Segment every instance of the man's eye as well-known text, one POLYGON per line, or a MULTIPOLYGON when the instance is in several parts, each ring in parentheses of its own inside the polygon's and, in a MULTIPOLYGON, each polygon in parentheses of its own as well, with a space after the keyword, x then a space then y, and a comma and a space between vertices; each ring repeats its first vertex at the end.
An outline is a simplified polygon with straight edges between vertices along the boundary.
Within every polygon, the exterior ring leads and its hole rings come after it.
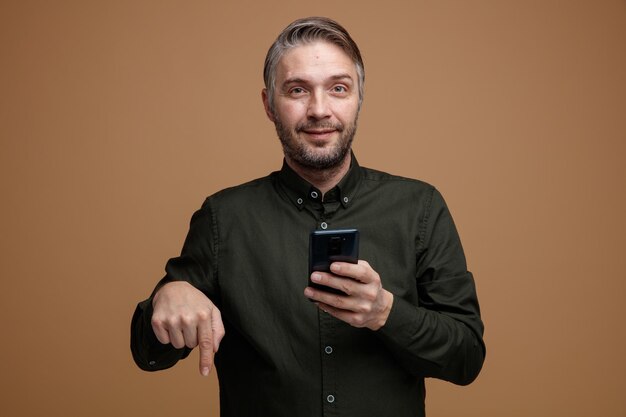
POLYGON ((347 92, 347 88, 344 86, 338 85, 333 87, 333 91, 337 93, 343 93, 347 92))
POLYGON ((296 88, 292 88, 291 91, 292 94, 300 94, 304 93, 305 90, 303 88, 299 87, 294 87, 296 88))

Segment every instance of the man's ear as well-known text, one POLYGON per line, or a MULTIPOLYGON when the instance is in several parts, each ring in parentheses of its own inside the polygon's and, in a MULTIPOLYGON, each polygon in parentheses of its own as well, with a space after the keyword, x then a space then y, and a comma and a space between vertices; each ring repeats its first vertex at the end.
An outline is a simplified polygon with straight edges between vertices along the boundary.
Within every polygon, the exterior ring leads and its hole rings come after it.
POLYGON ((262 93, 262 99, 266 114, 270 121, 275 122, 275 118, 271 109, 267 92, 267 88, 263 88, 262 93))

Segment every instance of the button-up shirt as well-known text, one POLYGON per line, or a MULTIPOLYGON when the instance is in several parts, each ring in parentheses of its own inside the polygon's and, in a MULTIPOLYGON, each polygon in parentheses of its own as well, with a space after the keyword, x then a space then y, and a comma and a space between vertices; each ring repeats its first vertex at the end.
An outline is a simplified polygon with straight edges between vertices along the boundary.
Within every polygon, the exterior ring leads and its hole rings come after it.
MULTIPOLYGON (((218 192, 207 199, 193 217, 181 255, 167 261, 166 275, 154 291, 167 282, 185 280, 203 292, 220 308, 226 332, 215 358, 220 388, 221 416, 373 416, 424 416, 425 376, 467 385, 479 374, 484 358, 483 328, 472 274, 468 272, 462 247, 448 208, 438 190, 423 182, 360 167, 353 155, 350 170, 335 188, 324 194, 296 174, 288 165, 264 178, 218 192), (355 228, 360 232, 359 255, 379 273, 383 287, 395 296, 386 324, 377 331, 353 327, 321 311, 302 294, 308 282, 308 237, 312 230, 355 228)), ((158 343, 151 327, 152 297, 138 305, 132 322, 131 347, 135 361, 144 370, 166 369, 189 354, 189 348, 178 349, 158 343)))

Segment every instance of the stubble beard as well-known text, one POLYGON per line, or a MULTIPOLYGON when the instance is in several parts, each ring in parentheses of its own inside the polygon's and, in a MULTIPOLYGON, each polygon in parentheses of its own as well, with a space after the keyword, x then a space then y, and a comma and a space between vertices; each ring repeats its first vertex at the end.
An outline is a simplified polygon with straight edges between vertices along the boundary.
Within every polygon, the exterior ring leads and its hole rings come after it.
POLYGON ((278 136, 282 145, 285 157, 296 163, 304 168, 316 171, 331 170, 338 167, 345 160, 346 156, 350 150, 353 139, 356 132, 358 115, 349 125, 345 126, 338 122, 335 124, 328 122, 308 122, 297 125, 294 130, 290 130, 283 125, 279 118, 275 118, 275 125, 278 136), (297 136, 304 130, 313 129, 327 129, 330 128, 335 129, 339 134, 339 138, 333 146, 324 152, 317 152, 320 150, 302 140, 297 136))

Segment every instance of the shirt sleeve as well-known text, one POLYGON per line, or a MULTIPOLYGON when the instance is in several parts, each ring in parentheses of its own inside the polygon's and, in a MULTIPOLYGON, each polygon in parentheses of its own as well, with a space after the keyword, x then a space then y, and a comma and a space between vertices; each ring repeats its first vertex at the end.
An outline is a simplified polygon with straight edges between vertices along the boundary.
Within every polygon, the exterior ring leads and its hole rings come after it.
POLYGON ((386 324, 377 332, 402 365, 413 375, 423 377, 434 377, 462 385, 470 384, 477 376, 484 362, 485 350, 483 339, 483 325, 473 277, 467 269, 465 257, 455 225, 441 194, 434 188, 423 219, 417 246, 417 280, 418 306, 396 295, 386 324))
POLYGON ((166 274, 157 285, 148 299, 141 302, 137 305, 131 323, 131 350, 135 363, 142 369, 148 371, 162 370, 173 366, 181 359, 186 358, 192 350, 188 348, 176 349, 170 344, 161 344, 154 333, 151 325, 153 297, 162 286, 170 282, 185 281, 197 288, 215 303, 216 285, 217 232, 215 226, 215 219, 208 199, 200 210, 196 211, 192 217, 189 230, 180 256, 170 259, 165 266, 166 274))

